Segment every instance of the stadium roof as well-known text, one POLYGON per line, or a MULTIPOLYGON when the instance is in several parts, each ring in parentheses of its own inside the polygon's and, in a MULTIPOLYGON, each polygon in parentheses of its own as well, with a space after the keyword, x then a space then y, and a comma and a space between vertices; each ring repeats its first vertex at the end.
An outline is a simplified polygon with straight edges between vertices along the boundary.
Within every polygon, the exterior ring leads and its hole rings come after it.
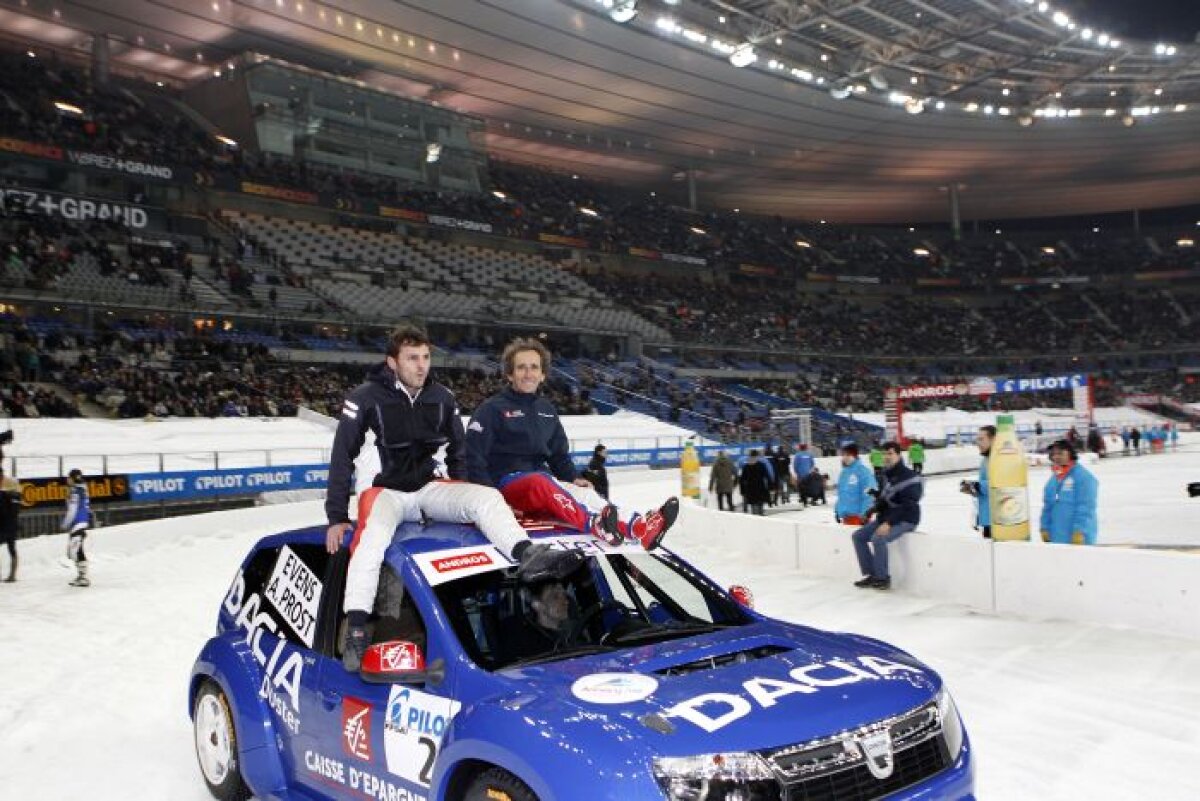
POLYGON ((7 36, 87 50, 91 33, 106 32, 114 40, 113 59, 126 66, 186 81, 208 77, 244 51, 269 54, 478 115, 487 121, 486 143, 495 157, 550 166, 648 188, 695 169, 702 203, 815 219, 908 222, 945 218, 945 187, 961 185, 964 216, 987 218, 1097 212, 1200 202, 1200 47, 1193 41, 1129 41, 1073 18, 1062 4, 1030 0, 541 0, 107 0, 103 3, 30 1, 0 10, 7 36))

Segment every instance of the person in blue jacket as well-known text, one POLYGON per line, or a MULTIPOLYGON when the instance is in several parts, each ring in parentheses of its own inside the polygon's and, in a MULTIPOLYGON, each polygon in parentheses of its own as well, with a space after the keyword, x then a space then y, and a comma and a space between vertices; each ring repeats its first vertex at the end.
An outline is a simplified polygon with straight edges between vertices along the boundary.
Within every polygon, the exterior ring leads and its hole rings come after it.
POLYGON ((975 529, 980 530, 985 538, 991 538, 990 515, 990 501, 988 487, 988 465, 991 447, 996 433, 996 426, 987 425, 980 428, 977 433, 976 441, 981 457, 981 462, 978 473, 978 480, 974 482, 963 481, 960 486, 961 491, 977 499, 977 511, 975 529))
POLYGON ((858 562, 864 578, 854 583, 856 587, 886 590, 891 586, 889 567, 889 545, 916 528, 920 521, 920 501, 923 495, 923 477, 903 463, 901 446, 895 442, 887 442, 882 446, 884 461, 883 484, 878 493, 871 514, 875 519, 855 531, 852 536, 858 562))
POLYGON ((501 360, 509 387, 484 401, 476 410, 466 428, 466 469, 468 481, 498 489, 509 505, 526 514, 557 520, 614 545, 626 539, 640 542, 648 551, 658 546, 679 514, 679 499, 671 497, 661 507, 644 515, 635 512, 622 519, 617 508, 596 492, 591 482, 579 475, 572 460, 568 438, 552 402, 538 393, 550 366, 550 351, 538 339, 518 338, 505 347, 501 360))
POLYGON ((76 563, 77 577, 68 584, 77 587, 87 587, 91 585, 88 576, 88 565, 84 548, 84 541, 92 521, 89 493, 82 472, 78 469, 73 469, 68 473, 67 482, 69 492, 66 511, 61 523, 62 528, 68 535, 67 557, 76 563))
POLYGON ((868 492, 878 489, 873 470, 861 462, 857 445, 853 443, 846 443, 841 449, 842 470, 838 477, 837 498, 834 511, 836 522, 859 527, 865 523, 867 512, 873 507, 874 499, 868 492))
POLYGON ((814 458, 810 452, 806 443, 802 443, 797 446, 797 452, 793 458, 793 473, 797 483, 801 482, 815 468, 815 462, 814 458))
POLYGON ((1049 447, 1052 473, 1044 489, 1040 529, 1043 541, 1057 544, 1095 545, 1098 534, 1097 504, 1098 500, 1098 481, 1094 475, 1079 463, 1077 451, 1067 440, 1058 440, 1049 447))

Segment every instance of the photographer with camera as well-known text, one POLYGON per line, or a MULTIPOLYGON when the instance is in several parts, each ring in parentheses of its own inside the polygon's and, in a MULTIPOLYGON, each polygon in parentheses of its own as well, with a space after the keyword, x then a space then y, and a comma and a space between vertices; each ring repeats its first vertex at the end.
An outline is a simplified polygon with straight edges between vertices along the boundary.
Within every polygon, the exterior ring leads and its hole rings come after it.
POLYGON ((975 530, 982 530, 983 537, 991 539, 990 512, 990 503, 988 487, 988 463, 993 440, 996 434, 996 426, 987 425, 980 428, 976 437, 976 443, 982 459, 978 474, 978 480, 973 482, 965 480, 960 483, 960 492, 975 497, 977 504, 975 530))
POLYGON ((888 545, 914 529, 920 522, 920 501, 923 494, 923 478, 903 463, 901 445, 895 442, 887 442, 882 446, 884 466, 882 488, 871 493, 876 499, 875 504, 867 516, 875 518, 855 531, 852 537, 863 578, 854 584, 858 587, 886 590, 892 585, 889 570, 888 545))

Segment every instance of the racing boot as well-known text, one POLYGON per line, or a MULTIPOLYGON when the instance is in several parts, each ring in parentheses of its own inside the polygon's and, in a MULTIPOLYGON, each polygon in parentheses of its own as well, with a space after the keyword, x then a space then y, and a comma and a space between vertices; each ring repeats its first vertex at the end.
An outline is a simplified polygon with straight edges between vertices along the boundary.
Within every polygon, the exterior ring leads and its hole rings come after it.
POLYGON ((349 672, 356 673, 360 670, 362 661, 368 646, 368 639, 365 625, 367 616, 365 612, 348 612, 346 641, 343 648, 342 660, 344 668, 349 672))
POLYGON ((88 575, 88 564, 85 560, 77 563, 77 576, 73 581, 69 582, 69 586, 78 587, 90 587, 90 582, 88 575))
POLYGON ((548 543, 535 543, 525 539, 514 548, 513 555, 518 562, 518 581, 528 584, 536 584, 548 581, 562 581, 582 565, 587 560, 582 551, 553 549, 548 543))
POLYGON ((673 525, 679 514, 679 500, 675 497, 671 497, 657 510, 652 511, 643 517, 639 515, 630 521, 629 532, 633 539, 639 541, 646 550, 653 550, 660 545, 668 529, 673 525))
POLYGON ((620 530, 619 512, 613 504, 607 504, 598 514, 594 515, 589 532, 596 538, 612 546, 620 545, 624 539, 620 530))

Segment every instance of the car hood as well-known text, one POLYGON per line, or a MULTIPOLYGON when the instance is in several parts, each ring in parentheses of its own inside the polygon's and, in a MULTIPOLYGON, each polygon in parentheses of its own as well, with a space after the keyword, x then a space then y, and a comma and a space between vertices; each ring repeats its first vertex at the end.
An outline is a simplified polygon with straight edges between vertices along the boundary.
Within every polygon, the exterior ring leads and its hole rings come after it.
POLYGON ((640 647, 504 671, 500 675, 513 683, 513 693, 584 711, 584 717, 605 728, 620 723, 631 735, 643 738, 659 754, 676 755, 769 748, 821 738, 909 711, 934 698, 942 683, 937 674, 912 657, 883 643, 854 635, 834 634, 767 620, 737 628, 640 647))

